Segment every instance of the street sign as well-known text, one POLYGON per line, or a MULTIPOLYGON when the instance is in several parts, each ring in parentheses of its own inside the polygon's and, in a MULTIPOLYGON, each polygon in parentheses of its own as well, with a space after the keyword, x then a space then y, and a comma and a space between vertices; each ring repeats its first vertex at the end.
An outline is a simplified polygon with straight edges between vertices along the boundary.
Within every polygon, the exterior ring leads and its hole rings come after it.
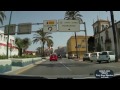
POLYGON ((18 30, 17 34, 31 34, 32 24, 30 23, 20 23, 22 24, 18 24, 18 30))
POLYGON ((4 29, 4 34, 7 35, 8 35, 8 27, 9 29, 9 35, 15 35, 16 28, 16 24, 11 24, 9 28, 9 25, 6 25, 4 29))
POLYGON ((59 32, 80 32, 80 25, 79 20, 58 20, 58 28, 59 32))
POLYGON ((44 20, 43 23, 43 28, 44 32, 56 32, 57 30, 57 20, 44 20))

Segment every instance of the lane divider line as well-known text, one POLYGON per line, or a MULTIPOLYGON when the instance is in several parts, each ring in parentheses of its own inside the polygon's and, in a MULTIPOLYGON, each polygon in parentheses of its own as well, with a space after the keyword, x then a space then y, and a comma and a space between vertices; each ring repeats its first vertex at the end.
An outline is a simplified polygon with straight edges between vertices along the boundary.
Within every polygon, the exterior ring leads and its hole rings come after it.
POLYGON ((72 70, 61 62, 60 62, 62 65, 70 71, 72 71, 72 70))

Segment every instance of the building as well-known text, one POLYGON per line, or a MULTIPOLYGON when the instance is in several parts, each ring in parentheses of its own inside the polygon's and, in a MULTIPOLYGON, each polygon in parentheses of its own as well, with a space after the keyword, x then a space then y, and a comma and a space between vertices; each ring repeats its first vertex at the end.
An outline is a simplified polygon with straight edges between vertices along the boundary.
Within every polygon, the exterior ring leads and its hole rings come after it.
POLYGON ((61 55, 62 57, 66 57, 67 51, 67 47, 65 46, 60 46, 53 52, 57 54, 57 55, 61 55))
MULTIPOLYGON (((8 50, 8 54, 9 56, 18 55, 18 49, 16 45, 15 44, 15 38, 13 36, 9 35, 9 39, 8 50)), ((1 29, 0 31, 0 55, 6 55, 7 47, 7 35, 4 35, 4 33, 1 29)))
MULTIPOLYGON (((87 36, 86 39, 87 37, 87 42, 86 41, 85 37, 85 36, 76 36, 77 40, 77 45, 78 49, 77 47, 78 55, 80 58, 83 58, 84 52, 85 54, 87 50, 86 45, 86 43, 89 43, 88 42, 88 38, 91 36, 87 36)), ((68 55, 76 56, 77 55, 76 52, 76 43, 75 36, 71 36, 67 42, 67 51, 68 55)), ((87 47, 88 47, 88 46, 87 45, 87 47)))
POLYGON ((26 50, 24 53, 24 54, 29 55, 34 55, 35 56, 37 51, 32 51, 26 50))
MULTIPOLYGON (((115 52, 114 38, 113 33, 112 26, 110 25, 110 21, 108 20, 104 20, 98 19, 94 24, 93 22, 93 26, 95 41, 95 51, 103 51, 110 50, 114 52, 115 52)), ((118 52, 117 50, 118 53, 119 58, 120 56, 120 46, 119 48, 120 44, 120 21, 116 23, 115 24, 116 35, 117 41, 117 48, 118 52)))

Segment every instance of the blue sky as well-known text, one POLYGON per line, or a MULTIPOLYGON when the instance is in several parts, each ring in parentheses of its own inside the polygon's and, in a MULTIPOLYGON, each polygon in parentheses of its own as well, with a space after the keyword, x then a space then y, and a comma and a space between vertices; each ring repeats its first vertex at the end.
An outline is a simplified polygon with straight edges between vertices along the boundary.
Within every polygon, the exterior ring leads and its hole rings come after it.
MULTIPOLYGON (((65 15, 64 16, 65 12, 66 11, 13 11, 12 19, 11 22, 12 24, 27 23, 29 22, 34 23, 42 23, 44 19, 45 20, 49 20, 54 19, 58 20, 59 19, 63 19, 65 15)), ((86 21, 87 35, 89 36, 93 35, 93 27, 92 29, 93 20, 96 21, 97 19, 97 15, 100 19, 104 19, 107 20, 107 16, 109 20, 111 20, 110 17, 110 12, 108 11, 109 12, 103 11, 80 11, 80 14, 84 17, 80 17, 82 18, 85 23, 86 21)), ((53 36, 54 48, 57 48, 59 46, 66 46, 67 41, 73 34, 74 36, 74 32, 53 32, 52 35, 53 36)), ((32 41, 33 35, 34 33, 30 34, 20 35, 15 35, 15 37, 25 38, 26 37, 30 38, 32 41)), ((120 12, 118 11, 114 11, 114 16, 116 21, 119 21, 120 19, 120 12)), ((39 42, 37 44, 33 44, 27 49, 30 50, 37 50, 35 49, 39 46, 41 46, 39 42)), ((7 16, 6 20, 4 21, 4 25, 8 24, 9 23, 9 19, 10 11, 6 11, 5 13, 7 16)), ((32 31, 35 31, 42 27, 42 25, 33 25, 32 27, 32 31)), ((84 35, 84 32, 77 32, 77 35, 84 35)), ((81 30, 84 30, 83 25, 81 25, 81 30)), ((1 23, 0 25, 1 27, 1 23)))

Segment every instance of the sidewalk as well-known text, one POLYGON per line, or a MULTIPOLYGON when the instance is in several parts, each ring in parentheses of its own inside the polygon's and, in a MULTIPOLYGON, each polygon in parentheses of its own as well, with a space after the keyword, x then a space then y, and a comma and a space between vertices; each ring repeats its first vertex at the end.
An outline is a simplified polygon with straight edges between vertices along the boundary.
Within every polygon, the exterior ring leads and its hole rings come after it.
POLYGON ((83 61, 83 59, 81 58, 76 59, 78 58, 74 59, 76 61, 83 61))
POLYGON ((3 74, 11 75, 15 75, 23 72, 37 65, 38 64, 42 63, 43 62, 47 60, 44 59, 42 60, 37 62, 23 67, 16 66, 12 66, 12 70, 4 73, 3 74))

